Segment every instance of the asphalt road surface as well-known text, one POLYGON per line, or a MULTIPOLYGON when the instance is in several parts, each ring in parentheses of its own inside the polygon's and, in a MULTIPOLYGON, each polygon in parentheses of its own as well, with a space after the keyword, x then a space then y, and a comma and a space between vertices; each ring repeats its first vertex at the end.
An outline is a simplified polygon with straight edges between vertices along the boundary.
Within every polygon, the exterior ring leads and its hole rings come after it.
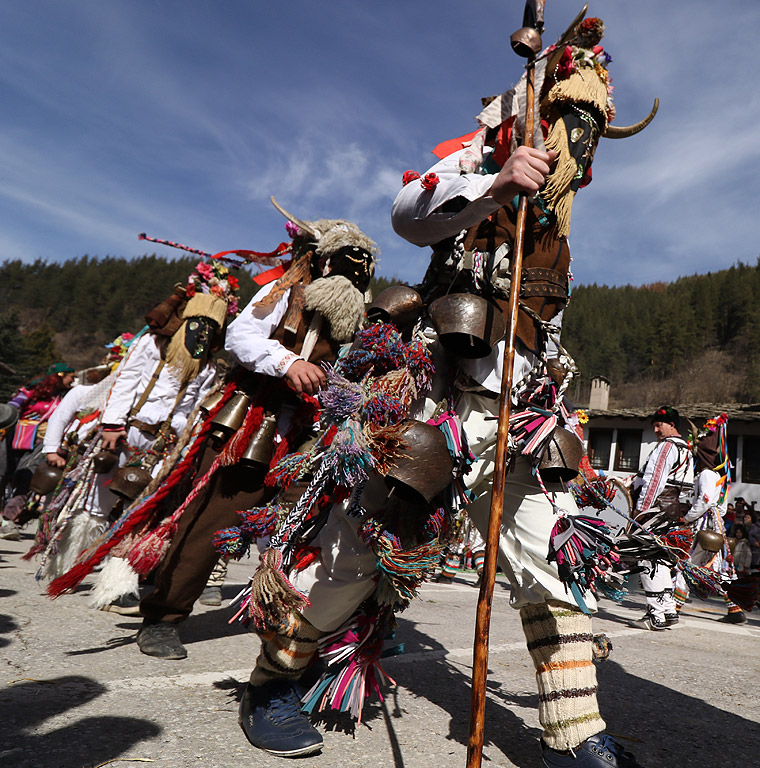
MULTIPOLYGON (((237 724, 237 701, 257 654, 258 638, 228 621, 232 614, 228 605, 252 571, 251 561, 232 563, 221 609, 200 606, 180 630, 190 655, 183 661, 163 661, 142 655, 133 641, 141 619, 88 608, 88 586, 51 602, 34 578, 35 564, 20 559, 31 543, 29 528, 20 542, 0 541, 0 644, 3 654, 0 700, 0 766, 11 768, 78 768, 148 766, 163 768, 262 766, 389 768, 464 768, 467 742, 473 629, 477 594, 470 574, 450 585, 426 584, 418 600, 401 616, 395 643, 404 643, 405 654, 383 660, 383 667, 398 684, 387 689, 384 702, 373 701, 365 708, 364 723, 356 726, 341 716, 320 722, 326 744, 320 755, 289 762, 251 748, 237 724)), ((749 768, 760 766, 760 614, 750 614, 748 624, 734 627, 717 621, 726 611, 719 601, 688 603, 679 626, 657 634, 628 627, 627 622, 643 614, 643 598, 633 593, 621 606, 604 599, 593 629, 607 633, 615 646, 610 660, 598 666, 600 708, 611 732, 633 751, 646 768, 749 768)), ((500 575, 495 588, 483 765, 495 768, 540 768, 537 698, 533 667, 525 647, 517 612, 509 607, 509 588, 500 575)))

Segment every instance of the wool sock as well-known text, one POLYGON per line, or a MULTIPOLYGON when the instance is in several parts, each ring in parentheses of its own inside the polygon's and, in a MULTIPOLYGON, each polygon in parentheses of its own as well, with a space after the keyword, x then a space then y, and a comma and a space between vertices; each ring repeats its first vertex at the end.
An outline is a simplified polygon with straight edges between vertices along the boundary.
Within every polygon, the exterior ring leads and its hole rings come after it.
POLYGON ((520 612, 528 649, 535 665, 539 696, 539 719, 543 729, 543 739, 547 746, 556 750, 574 749, 589 737, 604 730, 605 724, 598 712, 596 671, 592 659, 592 644, 591 617, 562 602, 526 605, 520 612))
POLYGON ((317 650, 318 639, 324 634, 310 623, 299 613, 292 611, 286 625, 280 632, 261 636, 261 649, 250 678, 251 685, 255 686, 262 685, 276 678, 298 680, 317 650))

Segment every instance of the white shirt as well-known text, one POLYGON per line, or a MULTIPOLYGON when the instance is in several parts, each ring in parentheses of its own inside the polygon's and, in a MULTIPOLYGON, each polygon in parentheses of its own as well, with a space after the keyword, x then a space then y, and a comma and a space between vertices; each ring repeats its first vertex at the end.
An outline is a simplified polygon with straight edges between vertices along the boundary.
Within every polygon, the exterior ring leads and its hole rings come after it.
MULTIPOLYGON (((42 450, 43 454, 55 453, 62 443, 65 435, 73 429, 77 429, 79 425, 75 424, 76 415, 81 409, 81 403, 88 392, 92 390, 95 385, 78 385, 69 390, 48 421, 47 429, 44 437, 42 450)), ((93 423, 88 422, 82 431, 88 431, 93 427, 93 423)))
MULTIPOLYGON (((163 367, 147 399, 135 417, 148 424, 160 424, 171 416, 171 426, 178 435, 183 431, 189 415, 196 405, 210 391, 215 375, 215 368, 207 363, 196 378, 190 382, 176 407, 175 403, 182 383, 167 364, 163 367)), ((102 423, 109 425, 126 425, 130 410, 137 402, 147 387, 161 359, 161 354, 153 334, 146 334, 138 339, 134 347, 118 369, 118 375, 103 413, 102 423)))
POLYGON ((294 362, 303 358, 287 349, 280 343, 270 337, 287 312, 290 290, 286 291, 275 304, 253 310, 253 305, 270 293, 276 283, 272 282, 263 287, 229 326, 226 333, 225 348, 236 360, 240 365, 254 372, 276 377, 283 377, 294 362))
POLYGON ((722 517, 725 513, 725 509, 721 509, 718 505, 722 487, 721 476, 715 471, 711 469, 704 469, 695 477, 694 498, 691 508, 684 518, 688 523, 695 522, 705 515, 711 508, 715 508, 722 517))
POLYGON ((693 464, 686 442, 680 437, 669 437, 660 441, 650 454, 647 460, 643 475, 643 482, 636 509, 642 511, 651 508, 665 488, 666 484, 683 487, 690 492, 693 481, 693 464))

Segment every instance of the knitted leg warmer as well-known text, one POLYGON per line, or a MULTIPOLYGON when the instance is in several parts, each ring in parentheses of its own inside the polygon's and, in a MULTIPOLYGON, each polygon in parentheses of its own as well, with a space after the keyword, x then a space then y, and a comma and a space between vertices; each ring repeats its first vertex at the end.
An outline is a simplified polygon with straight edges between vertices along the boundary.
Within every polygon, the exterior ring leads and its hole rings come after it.
POLYGON ((448 578, 453 578, 457 573, 460 568, 460 555, 448 553, 441 567, 441 574, 448 578))
POLYGON ((261 685, 275 678, 298 679, 308 665, 317 649, 319 638, 324 634, 297 612, 292 611, 287 624, 277 635, 273 633, 261 637, 261 650, 250 678, 251 685, 256 686, 261 685))
POLYGON ((543 741, 551 748, 557 750, 574 749, 589 737, 604 730, 605 724, 599 713, 596 696, 597 688, 596 673, 592 660, 592 645, 591 618, 577 609, 563 603, 551 602, 523 607, 520 612, 528 649, 535 665, 539 696, 539 719, 543 729, 543 741))

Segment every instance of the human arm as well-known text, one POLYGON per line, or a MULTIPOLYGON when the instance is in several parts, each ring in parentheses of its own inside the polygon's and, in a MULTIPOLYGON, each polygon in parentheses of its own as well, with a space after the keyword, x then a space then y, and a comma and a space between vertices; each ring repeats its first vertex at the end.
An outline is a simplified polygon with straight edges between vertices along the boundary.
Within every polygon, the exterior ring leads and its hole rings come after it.
POLYGON ((128 356, 118 368, 116 380, 113 385, 103 412, 102 421, 106 432, 114 432, 116 428, 126 429, 129 412, 142 391, 140 384, 144 369, 151 367, 151 374, 160 361, 160 353, 153 338, 149 333, 140 338, 128 356))
POLYGON ((277 377, 286 377, 298 392, 303 391, 312 394, 326 381, 322 369, 289 350, 276 340, 270 337, 281 321, 287 311, 290 291, 285 292, 276 303, 267 307, 253 307, 253 305, 265 297, 274 285, 270 284, 261 290, 230 325, 226 333, 225 348, 242 366, 254 372, 277 377))
POLYGON ((64 397, 49 419, 43 442, 42 450, 48 458, 48 463, 57 466, 61 466, 56 462, 50 460, 49 455, 57 455, 57 451, 63 441, 67 428, 75 419, 84 395, 91 389, 92 385, 81 385, 71 389, 64 397))
POLYGON ((481 222, 520 193, 535 194, 542 185, 557 154, 520 146, 507 160, 498 174, 460 173, 458 162, 463 150, 451 154, 432 167, 429 172, 435 174, 440 181, 431 189, 424 189, 418 180, 408 183, 398 193, 392 209, 392 225, 397 234, 414 244, 421 246, 432 245, 463 230, 481 222))

